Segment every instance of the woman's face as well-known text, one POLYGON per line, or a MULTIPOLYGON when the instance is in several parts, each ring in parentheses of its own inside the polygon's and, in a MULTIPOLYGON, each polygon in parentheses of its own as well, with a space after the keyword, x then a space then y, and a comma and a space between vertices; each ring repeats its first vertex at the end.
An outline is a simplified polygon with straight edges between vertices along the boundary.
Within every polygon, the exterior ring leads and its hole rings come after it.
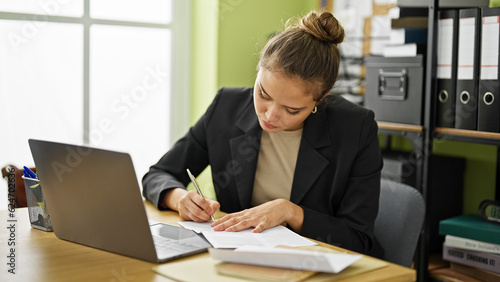
POLYGON ((254 88, 254 100, 255 110, 258 117, 259 123, 262 129, 270 133, 297 130, 303 127, 304 121, 311 113, 316 105, 312 94, 307 94, 305 83, 297 79, 290 78, 285 76, 279 72, 271 72, 261 67, 257 77, 254 88))

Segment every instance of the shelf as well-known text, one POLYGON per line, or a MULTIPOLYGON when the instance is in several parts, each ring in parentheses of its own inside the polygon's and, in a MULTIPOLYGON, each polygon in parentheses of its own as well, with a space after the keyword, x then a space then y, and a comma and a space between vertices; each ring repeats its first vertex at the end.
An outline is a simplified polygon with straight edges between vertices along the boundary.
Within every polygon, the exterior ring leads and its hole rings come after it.
POLYGON ((393 123, 389 122, 377 121, 377 122, 379 129, 403 131, 418 132, 422 132, 423 130, 423 126, 407 124, 393 123))
POLYGON ((423 147, 423 126, 416 125, 386 122, 378 121, 378 134, 397 135, 402 136, 407 138, 411 142, 414 149, 419 157, 423 147))
MULTIPOLYGON (((433 138, 437 139, 446 140, 450 140, 484 144, 500 146, 500 133, 489 132, 473 130, 469 130, 450 128, 440 127, 436 127, 433 132, 433 138)), ((389 122, 377 121, 379 129, 379 133, 389 133, 393 131, 400 133, 397 135, 405 135, 408 133, 423 133, 423 126, 407 124, 395 123, 389 122)))
POLYGON ((486 132, 484 131, 468 130, 451 128, 437 127, 434 130, 433 138, 437 139, 450 140, 478 143, 482 144, 486 144, 500 146, 500 133, 486 132))

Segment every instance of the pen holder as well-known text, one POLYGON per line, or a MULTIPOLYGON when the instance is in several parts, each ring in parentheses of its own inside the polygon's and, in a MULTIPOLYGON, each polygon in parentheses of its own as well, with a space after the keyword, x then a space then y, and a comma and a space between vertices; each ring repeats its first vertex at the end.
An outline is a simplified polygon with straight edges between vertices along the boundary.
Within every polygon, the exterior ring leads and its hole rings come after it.
POLYGON ((53 231, 48 210, 45 201, 42 191, 42 188, 39 179, 30 178, 23 176, 24 181, 25 185, 26 194, 29 216, 32 227, 38 229, 46 231, 53 231))

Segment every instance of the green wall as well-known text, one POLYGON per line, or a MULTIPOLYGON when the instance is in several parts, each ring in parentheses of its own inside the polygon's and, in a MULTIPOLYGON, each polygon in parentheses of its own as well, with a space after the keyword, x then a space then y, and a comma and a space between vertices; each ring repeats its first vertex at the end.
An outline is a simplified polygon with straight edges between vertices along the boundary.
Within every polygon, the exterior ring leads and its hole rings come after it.
POLYGON ((259 53, 266 43, 270 35, 282 29, 286 20, 292 17, 301 16, 315 8, 316 1, 292 0, 275 0, 271 1, 267 0, 248 0, 246 1, 237 1, 241 4, 225 11, 221 10, 219 20, 219 50, 218 86, 253 86, 256 75, 256 68, 259 58, 259 53))
POLYGON ((213 98, 217 89, 218 46, 219 25, 218 22, 218 0, 193 0, 192 3, 191 58, 191 78, 190 76, 191 87, 190 108, 191 124, 194 124, 206 109, 213 98))

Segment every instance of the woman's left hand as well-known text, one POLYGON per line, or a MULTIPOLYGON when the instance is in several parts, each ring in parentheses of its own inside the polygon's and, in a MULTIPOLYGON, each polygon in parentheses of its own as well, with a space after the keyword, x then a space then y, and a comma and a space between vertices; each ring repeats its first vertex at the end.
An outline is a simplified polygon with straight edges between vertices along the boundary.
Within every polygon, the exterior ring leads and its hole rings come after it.
POLYGON ((239 231, 254 227, 253 232, 258 233, 281 224, 288 224, 295 232, 299 233, 301 229, 304 215, 301 207, 287 200, 281 199, 275 199, 277 200, 270 201, 255 207, 227 215, 218 220, 214 221, 211 225, 215 231, 225 231, 232 232, 239 231))

